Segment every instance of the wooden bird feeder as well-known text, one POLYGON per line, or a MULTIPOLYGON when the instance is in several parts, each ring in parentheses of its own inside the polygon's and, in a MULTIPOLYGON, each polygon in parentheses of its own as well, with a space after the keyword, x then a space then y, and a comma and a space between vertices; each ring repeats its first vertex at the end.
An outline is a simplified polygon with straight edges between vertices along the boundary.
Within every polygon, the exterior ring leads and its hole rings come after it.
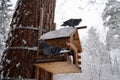
POLYGON ((71 55, 69 55, 66 53, 62 55, 58 55, 48 56, 41 54, 41 50, 39 55, 36 59, 36 63, 35 66, 39 68, 41 68, 51 73, 57 74, 66 73, 77 73, 81 72, 81 68, 79 66, 81 63, 80 59, 81 57, 80 53, 82 52, 81 44, 80 41, 78 33, 78 29, 77 28, 67 27, 68 28, 63 28, 59 30, 51 31, 42 35, 40 38, 40 39, 44 39, 47 43, 47 44, 60 47, 63 48, 67 48, 71 50, 73 54, 71 55))

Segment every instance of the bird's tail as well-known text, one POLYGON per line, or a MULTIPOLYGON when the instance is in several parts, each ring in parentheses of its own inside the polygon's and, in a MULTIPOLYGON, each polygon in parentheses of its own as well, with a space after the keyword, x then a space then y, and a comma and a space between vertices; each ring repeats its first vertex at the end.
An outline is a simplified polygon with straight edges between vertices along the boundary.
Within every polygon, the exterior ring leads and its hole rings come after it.
POLYGON ((62 50, 58 53, 62 53, 60 54, 65 53, 69 53, 71 51, 69 50, 62 50))
POLYGON ((68 53, 72 52, 68 49, 64 48, 60 50, 62 51, 58 52, 62 54, 64 53, 68 53))
POLYGON ((60 51, 59 54, 62 54, 67 53, 69 55, 73 55, 73 52, 71 50, 67 49, 64 49, 60 51))
POLYGON ((61 26, 68 26, 66 24, 62 24, 61 26))

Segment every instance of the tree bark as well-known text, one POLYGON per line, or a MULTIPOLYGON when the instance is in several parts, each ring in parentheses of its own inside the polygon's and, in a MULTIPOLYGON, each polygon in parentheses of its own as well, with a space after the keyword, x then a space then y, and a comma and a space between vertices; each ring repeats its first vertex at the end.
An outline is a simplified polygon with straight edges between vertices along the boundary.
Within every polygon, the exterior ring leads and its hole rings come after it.
MULTIPOLYGON (((44 34, 46 32, 50 31, 55 29, 54 18, 55 6, 56 0, 18 0, 16 9, 14 13, 10 27, 11 27, 11 31, 10 29, 8 40, 6 42, 6 49, 3 55, 2 60, 2 64, 3 68, 1 73, 2 73, 4 78, 9 78, 7 77, 16 78, 21 77, 29 79, 34 79, 35 77, 35 70, 34 61, 37 55, 37 49, 38 39, 38 35, 40 16, 40 10, 42 7, 44 11, 43 20, 43 26, 40 26, 42 30, 42 34, 44 34), (45 29, 45 32, 44 31, 45 29)), ((52 80, 52 74, 41 69, 40 70, 40 79, 38 80, 52 80)))

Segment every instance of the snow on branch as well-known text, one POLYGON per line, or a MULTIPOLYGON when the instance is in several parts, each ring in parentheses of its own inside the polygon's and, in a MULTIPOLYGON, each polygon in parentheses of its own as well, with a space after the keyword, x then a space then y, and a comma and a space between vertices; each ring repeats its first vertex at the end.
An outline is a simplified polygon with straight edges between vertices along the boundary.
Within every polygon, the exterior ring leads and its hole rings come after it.
POLYGON ((25 29, 34 30, 38 30, 43 29, 41 30, 45 32, 46 30, 41 28, 35 27, 16 27, 10 30, 11 31, 12 31, 16 29, 25 29))
POLYGON ((5 49, 5 51, 9 49, 24 49, 28 50, 37 51, 37 47, 9 47, 5 49))

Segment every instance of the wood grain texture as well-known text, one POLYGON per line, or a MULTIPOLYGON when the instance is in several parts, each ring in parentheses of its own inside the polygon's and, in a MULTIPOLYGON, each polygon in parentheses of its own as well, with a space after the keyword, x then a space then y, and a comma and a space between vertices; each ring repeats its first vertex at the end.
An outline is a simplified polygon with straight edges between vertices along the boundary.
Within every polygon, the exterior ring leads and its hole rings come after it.
POLYGON ((37 67, 42 68, 49 72, 56 74, 70 73, 80 73, 81 71, 78 67, 70 63, 66 62, 50 62, 48 63, 44 63, 36 64, 37 67))

